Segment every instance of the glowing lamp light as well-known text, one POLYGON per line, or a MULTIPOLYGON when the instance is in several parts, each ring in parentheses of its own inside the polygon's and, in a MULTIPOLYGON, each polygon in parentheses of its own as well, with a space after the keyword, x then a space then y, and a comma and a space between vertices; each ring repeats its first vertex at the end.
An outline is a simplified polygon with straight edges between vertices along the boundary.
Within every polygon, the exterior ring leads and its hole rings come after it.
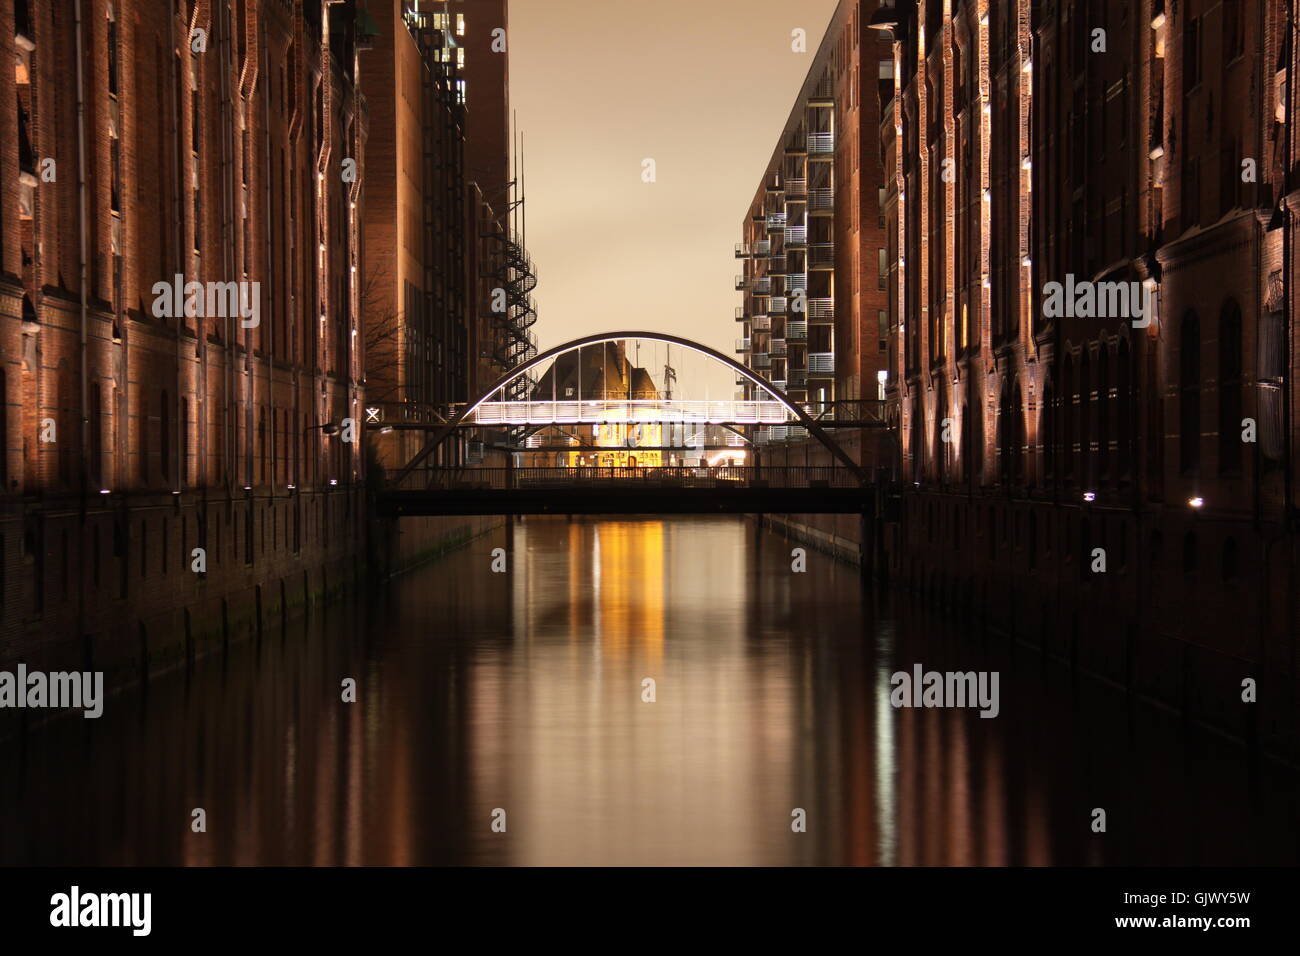
POLYGON ((1201 509, 1204 505, 1204 499, 1199 496, 1195 496, 1188 499, 1188 506, 1194 509, 1201 509))
POLYGON ((332 486, 337 486, 338 482, 337 479, 330 479, 329 484, 332 486))
POLYGON ((102 495, 107 495, 111 493, 110 489, 105 488, 101 489, 99 493, 102 495))
POLYGON ((888 372, 885 370, 879 370, 877 373, 877 381, 882 384, 886 383, 888 379, 888 372))
POLYGON ((291 491, 296 490, 296 485, 291 483, 287 485, 287 490, 291 491))
POLYGON ((1096 500, 1096 494, 1093 492, 1085 492, 1083 495, 1083 500, 1090 503, 1096 500))

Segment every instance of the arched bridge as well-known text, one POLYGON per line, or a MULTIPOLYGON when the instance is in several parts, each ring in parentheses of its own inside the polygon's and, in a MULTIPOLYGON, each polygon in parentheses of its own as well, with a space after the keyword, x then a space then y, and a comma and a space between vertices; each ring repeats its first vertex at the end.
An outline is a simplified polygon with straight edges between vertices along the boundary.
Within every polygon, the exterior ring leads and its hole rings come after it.
POLYGON ((475 399, 440 421, 406 426, 428 432, 428 437, 404 464, 385 470, 377 507, 386 516, 470 514, 787 513, 867 513, 873 509, 868 474, 830 433, 836 428, 885 428, 883 402, 858 402, 835 405, 801 405, 747 367, 703 344, 661 332, 623 331, 585 336, 547 350, 510 371, 475 399), (672 366, 666 366, 662 393, 645 370, 629 365, 622 345, 633 341, 675 346, 723 366, 752 385, 752 398, 728 400, 692 400, 672 397, 672 366), (784 429, 800 429, 824 448, 833 465, 766 464, 759 439, 784 429), (473 429, 498 435, 490 449, 504 453, 500 463, 466 459, 448 439, 473 429), (689 465, 676 459, 683 446, 663 437, 675 428, 698 439, 688 446, 701 452, 689 465), (728 439, 722 445, 699 439, 711 425, 728 439))

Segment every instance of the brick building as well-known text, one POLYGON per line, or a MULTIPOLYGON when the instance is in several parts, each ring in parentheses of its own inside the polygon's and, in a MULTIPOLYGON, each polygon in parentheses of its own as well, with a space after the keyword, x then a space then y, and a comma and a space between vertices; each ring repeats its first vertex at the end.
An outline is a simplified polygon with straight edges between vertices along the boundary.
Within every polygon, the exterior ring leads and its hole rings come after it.
MULTIPOLYGON (((311 600, 352 576, 366 553, 361 430, 368 368, 362 327, 366 194, 379 184, 367 151, 369 117, 359 51, 385 34, 352 0, 79 0, 0 0, 0 48, 14 69, 0 72, 0 94, 17 107, 0 113, 0 486, 0 657, 50 665, 87 661, 150 667, 311 600)), ((418 374, 432 387, 465 386, 467 343, 450 339, 418 374)), ((473 208, 437 206, 439 221, 471 229, 477 217, 473 208)), ((475 277, 466 263, 451 292, 467 300, 475 277)), ((459 526, 440 530, 453 539, 471 530, 459 526)))
POLYGON ((893 4, 875 19, 893 43, 895 83, 881 85, 881 148, 886 160, 891 350, 888 394, 902 447, 903 515, 888 538, 893 569, 923 594, 979 612, 1085 668, 1244 734, 1276 732, 1295 690, 1294 570, 1290 329, 1291 269, 1282 268, 1292 226, 1287 194, 1289 106, 1283 99, 1289 59, 1285 5, 1267 0, 1159 2, 928 0, 893 4), (1275 697, 1257 710, 1237 708, 1242 677, 1270 674, 1275 697))
POLYGON ((736 316, 744 337, 737 343, 746 365, 802 403, 815 405, 838 400, 877 399, 877 373, 885 368, 888 341, 880 321, 888 305, 880 265, 885 244, 885 223, 880 203, 884 178, 876 137, 880 120, 875 77, 879 48, 888 50, 865 24, 877 7, 873 0, 841 0, 781 133, 742 226, 743 240, 735 250, 745 269, 735 285, 746 297, 736 316))

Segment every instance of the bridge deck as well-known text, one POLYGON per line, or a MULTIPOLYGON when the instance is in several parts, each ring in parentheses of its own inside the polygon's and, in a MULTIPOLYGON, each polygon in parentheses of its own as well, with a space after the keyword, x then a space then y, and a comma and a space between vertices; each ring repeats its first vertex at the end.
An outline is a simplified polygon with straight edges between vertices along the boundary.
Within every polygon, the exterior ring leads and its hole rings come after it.
POLYGON ((864 487, 845 468, 811 467, 571 468, 437 468, 411 474, 401 488, 392 488, 379 494, 379 511, 386 516, 517 514, 620 514, 869 513, 874 506, 872 490, 864 487))

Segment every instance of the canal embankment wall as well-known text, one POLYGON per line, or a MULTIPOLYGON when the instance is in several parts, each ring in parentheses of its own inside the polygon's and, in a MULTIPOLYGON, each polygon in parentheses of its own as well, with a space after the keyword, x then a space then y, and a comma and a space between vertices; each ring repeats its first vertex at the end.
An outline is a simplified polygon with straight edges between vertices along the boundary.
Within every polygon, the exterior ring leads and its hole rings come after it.
POLYGON ((0 508, 0 670, 21 662, 38 671, 103 670, 107 688, 117 688, 192 662, 236 642, 281 629, 289 621, 349 591, 355 591, 435 559, 502 525, 497 517, 416 518, 391 521, 374 517, 365 487, 307 490, 294 494, 219 497, 197 493, 96 497, 85 504, 73 497, 32 502, 10 498, 0 508))
MULTIPOLYGON (((756 520, 792 541, 862 567, 871 577, 972 624, 974 633, 996 633, 1181 716, 1300 764, 1300 681, 1297 677, 1294 576, 1298 557, 1294 540, 1242 516, 1199 516, 1175 507, 1105 508, 1028 498, 907 489, 868 520, 838 515, 761 515, 756 520)), ((819 464, 820 447, 763 450, 766 462, 819 464)))

